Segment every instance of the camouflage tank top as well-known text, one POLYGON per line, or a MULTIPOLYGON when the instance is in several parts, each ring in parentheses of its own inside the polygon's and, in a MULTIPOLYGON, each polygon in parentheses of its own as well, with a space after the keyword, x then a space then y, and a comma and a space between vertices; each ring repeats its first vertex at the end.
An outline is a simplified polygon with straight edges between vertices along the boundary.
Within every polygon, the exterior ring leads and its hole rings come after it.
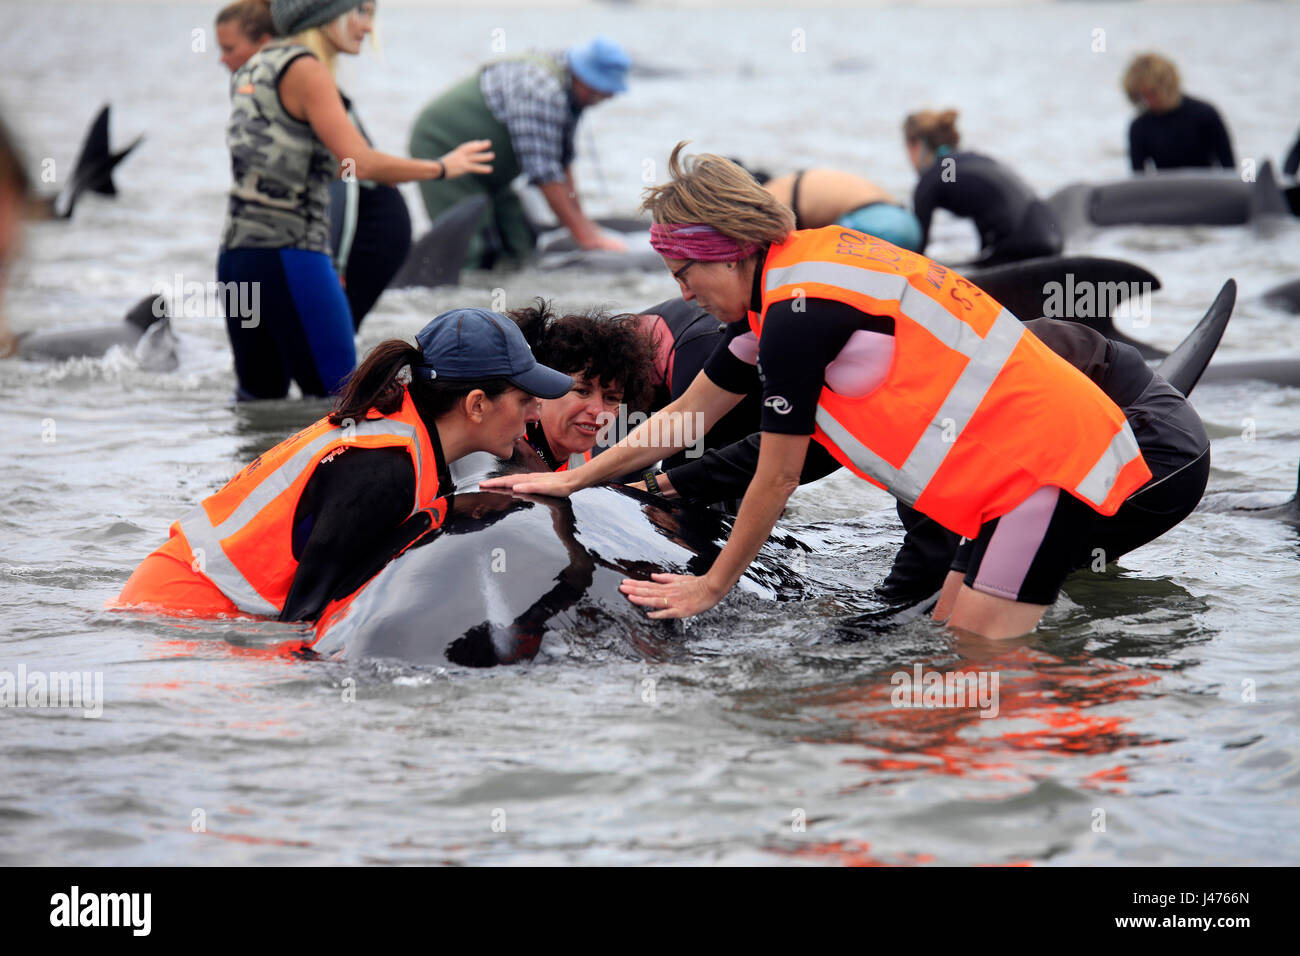
POLYGON ((280 100, 278 82, 288 66, 300 56, 312 54, 305 46, 280 42, 269 44, 247 61, 231 78, 232 109, 227 126, 227 143, 230 150, 233 180, 222 242, 223 248, 295 248, 329 253, 328 183, 337 176, 337 162, 308 124, 289 115, 280 100))

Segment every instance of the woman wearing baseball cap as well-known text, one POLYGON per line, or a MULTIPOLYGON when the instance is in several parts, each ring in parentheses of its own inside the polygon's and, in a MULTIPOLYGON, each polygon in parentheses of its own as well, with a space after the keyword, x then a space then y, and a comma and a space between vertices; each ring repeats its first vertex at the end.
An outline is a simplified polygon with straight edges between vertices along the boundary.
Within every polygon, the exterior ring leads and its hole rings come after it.
POLYGON ((273 0, 270 11, 277 38, 247 59, 231 77, 232 108, 227 128, 233 179, 217 271, 224 288, 237 290, 241 308, 226 317, 241 399, 283 398, 293 379, 305 395, 332 395, 356 365, 353 319, 331 257, 327 185, 340 175, 389 184, 490 172, 493 155, 484 139, 460 144, 437 159, 415 160, 375 151, 350 120, 333 77, 333 62, 338 53, 356 54, 371 28, 374 0, 273 0))
POLYGON ((170 540, 141 562, 112 607, 146 605, 147 609, 204 616, 261 615, 287 621, 315 618, 330 600, 353 592, 391 556, 445 518, 452 484, 447 464, 478 450, 508 458, 529 422, 538 420, 538 398, 558 398, 571 390, 572 378, 536 362, 518 326, 506 316, 483 309, 457 309, 436 317, 418 334, 415 344, 395 339, 380 343, 348 380, 332 413, 256 458, 223 487, 170 527, 170 540))

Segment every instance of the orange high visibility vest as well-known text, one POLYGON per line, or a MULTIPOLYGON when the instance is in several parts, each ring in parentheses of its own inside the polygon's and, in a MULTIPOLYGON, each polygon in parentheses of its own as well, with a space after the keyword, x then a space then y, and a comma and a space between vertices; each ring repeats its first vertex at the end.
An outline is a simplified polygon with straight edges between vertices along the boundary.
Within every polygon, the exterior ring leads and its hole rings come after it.
POLYGON ((565 462, 555 469, 556 473, 566 471, 572 468, 576 468, 590 461, 593 453, 589 450, 583 453, 575 452, 571 454, 565 462))
POLYGON ((437 523, 445 516, 445 501, 438 498, 438 464, 431 440, 408 392, 399 411, 385 417, 373 409, 359 422, 334 426, 325 417, 259 456, 190 513, 172 525, 170 534, 183 536, 191 551, 192 563, 244 612, 276 617, 282 609, 299 565, 292 552, 293 519, 302 493, 320 461, 341 448, 406 447, 411 457, 417 479, 412 512, 431 507, 437 523))
POLYGON ((774 302, 817 297, 842 302, 869 314, 894 318, 896 355, 884 383, 862 397, 846 397, 824 387, 819 398, 814 436, 843 465, 959 534, 975 538, 981 525, 1015 508, 1037 489, 1048 485, 1062 488, 1104 515, 1113 515, 1124 500, 1152 477, 1123 412, 1085 375, 1060 358, 987 294, 944 266, 860 232, 835 226, 795 232, 783 243, 770 246, 762 276, 762 313, 750 313, 750 326, 761 340, 763 317, 774 302))

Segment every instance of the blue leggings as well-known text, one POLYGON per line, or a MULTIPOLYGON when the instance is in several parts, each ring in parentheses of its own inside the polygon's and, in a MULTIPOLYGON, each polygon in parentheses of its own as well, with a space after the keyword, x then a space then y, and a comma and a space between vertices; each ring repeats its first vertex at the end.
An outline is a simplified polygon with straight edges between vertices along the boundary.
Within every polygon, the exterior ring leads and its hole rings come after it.
POLYGON ((254 315, 228 315, 226 320, 238 381, 237 397, 242 400, 286 397, 291 379, 297 382, 304 396, 323 396, 334 393, 357 364, 350 306, 327 254, 293 248, 223 248, 218 259, 218 280, 223 283, 258 283, 240 287, 239 297, 228 293, 228 301, 258 305, 254 315))

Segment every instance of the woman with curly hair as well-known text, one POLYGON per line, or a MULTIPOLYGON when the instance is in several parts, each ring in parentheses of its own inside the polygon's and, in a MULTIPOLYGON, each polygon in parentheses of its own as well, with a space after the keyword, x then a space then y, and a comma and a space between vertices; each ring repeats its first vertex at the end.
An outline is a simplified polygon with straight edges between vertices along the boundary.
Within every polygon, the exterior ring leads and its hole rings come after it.
POLYGON ((653 347, 637 316, 608 314, 595 311, 557 316, 547 302, 539 298, 534 305, 507 313, 519 326, 538 361, 573 377, 574 385, 565 396, 540 401, 540 420, 529 424, 526 438, 552 471, 563 471, 589 461, 598 438, 619 415, 620 406, 638 413, 645 410, 650 397, 650 373, 653 363, 653 347))

